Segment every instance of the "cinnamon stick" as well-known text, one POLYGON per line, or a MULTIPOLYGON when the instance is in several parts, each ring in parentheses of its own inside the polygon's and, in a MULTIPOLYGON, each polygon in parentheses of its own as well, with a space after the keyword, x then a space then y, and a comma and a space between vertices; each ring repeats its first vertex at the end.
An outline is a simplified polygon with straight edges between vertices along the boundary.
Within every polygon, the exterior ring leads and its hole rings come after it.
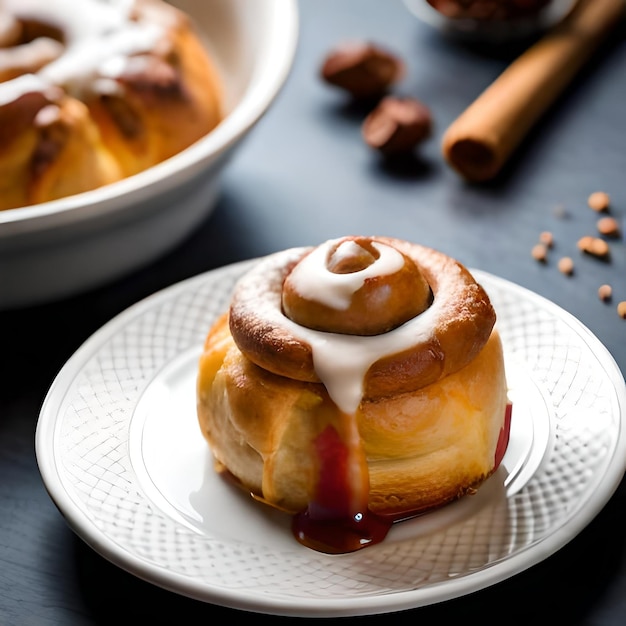
POLYGON ((625 16, 626 0, 580 0, 567 17, 513 62, 448 128, 442 140, 443 155, 450 165, 468 180, 478 182, 493 179, 534 124, 565 88, 611 30, 625 16))

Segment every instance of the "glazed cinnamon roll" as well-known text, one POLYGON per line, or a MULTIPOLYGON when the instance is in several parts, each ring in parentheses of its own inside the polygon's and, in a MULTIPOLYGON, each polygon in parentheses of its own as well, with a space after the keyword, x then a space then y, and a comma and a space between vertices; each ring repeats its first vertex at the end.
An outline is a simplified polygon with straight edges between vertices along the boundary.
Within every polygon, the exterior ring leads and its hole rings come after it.
POLYGON ((223 118, 222 85, 213 62, 187 15, 161 0, 119 0, 108 2, 96 0, 0 0, 0 211, 58 199, 105 185, 142 171, 182 151, 214 128, 223 118))
POLYGON ((236 284, 229 309, 209 331, 199 365, 197 399, 199 423, 219 467, 257 499, 295 515, 294 530, 302 543, 327 552, 347 552, 380 540, 392 521, 413 516, 443 505, 477 489, 497 468, 507 447, 510 419, 502 346, 495 326, 496 316, 487 294, 463 265, 440 252, 416 244, 385 237, 344 237, 313 248, 296 248, 265 257, 236 284))

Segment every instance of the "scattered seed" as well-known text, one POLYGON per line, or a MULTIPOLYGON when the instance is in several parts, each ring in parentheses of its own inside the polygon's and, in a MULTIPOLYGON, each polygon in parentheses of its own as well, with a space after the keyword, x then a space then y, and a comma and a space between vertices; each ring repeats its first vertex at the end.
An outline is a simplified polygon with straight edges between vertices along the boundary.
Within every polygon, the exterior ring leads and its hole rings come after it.
POLYGON ((574 265, 573 260, 569 257, 562 257, 558 262, 558 268, 560 272, 566 275, 571 275, 574 269, 574 265))
POLYGON ((546 245, 542 243, 539 243, 532 247, 531 253, 532 257, 536 260, 540 262, 545 262, 547 259, 547 249, 546 245))
MULTIPOLYGON (((621 237, 621 230, 619 221, 610 215, 599 218, 596 224, 599 236, 586 235, 580 238, 577 243, 578 250, 595 257, 607 259, 610 253, 610 246, 603 238, 621 237)), ((549 251, 554 245, 553 234, 549 231, 540 232, 538 243, 533 246, 531 254, 534 259, 542 263, 547 261, 549 251)), ((599 213, 610 211, 610 195, 600 190, 589 195, 587 201, 590 208, 599 213)), ((557 264, 558 270, 565 275, 572 275, 574 271, 574 260, 570 257, 561 257, 557 264)), ((613 297, 613 290, 611 284, 602 284, 598 287, 597 295, 601 302, 610 302, 613 297)), ((626 319, 626 300, 617 303, 617 313, 622 319, 626 319)), ((554 207, 553 212, 555 217, 566 217, 566 209, 562 204, 554 207)))
POLYGON ((607 211, 610 205, 610 196, 606 192, 598 191, 591 194, 588 198, 588 206, 595 211, 600 212, 607 211))
POLYGON ((540 235, 538 240, 548 248, 552 248, 554 242, 552 233, 548 231, 543 231, 540 235))
POLYGON ((583 236, 578 240, 577 247, 583 252, 599 258, 607 257, 609 253, 609 247, 606 241, 600 238, 591 236, 583 236))
POLYGON ((597 225, 598 232, 603 235, 609 237, 615 237, 619 236, 620 232, 619 223, 615 218, 611 217, 604 217, 598 220, 597 225))
POLYGON ((604 284, 599 287, 598 292, 598 296, 601 301, 607 302, 611 300, 612 294, 612 286, 608 284, 604 284))

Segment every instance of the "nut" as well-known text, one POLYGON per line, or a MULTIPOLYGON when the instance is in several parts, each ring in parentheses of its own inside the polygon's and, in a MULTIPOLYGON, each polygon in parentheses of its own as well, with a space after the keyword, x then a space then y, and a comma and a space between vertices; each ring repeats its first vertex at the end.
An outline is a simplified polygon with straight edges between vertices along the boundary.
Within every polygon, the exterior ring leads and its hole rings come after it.
POLYGON ((591 236, 583 236, 577 243, 578 248, 583 252, 599 258, 606 258, 609 254, 610 250, 607 242, 600 238, 591 236))
POLYGON ((548 248, 552 248, 554 243, 553 234, 549 231, 545 231, 541 232, 538 240, 548 248))
POLYGON ((606 192, 598 191, 591 194, 588 198, 588 206, 595 211, 600 212, 607 211, 610 205, 610 196, 606 192))
POLYGON ((321 76, 328 83, 349 92, 354 98, 369 98, 383 95, 391 85, 398 81, 404 73, 405 69, 403 61, 395 55, 371 43, 355 43, 338 47, 327 56, 321 68, 321 76))
POLYGON ((626 319, 626 301, 620 301, 617 306, 617 312, 620 317, 624 319, 626 319))
POLYGON ((387 96, 379 104, 365 119, 362 126, 362 134, 365 141, 368 145, 386 155, 390 155, 406 153, 430 136, 432 128, 432 120, 429 108, 418 100, 411 98, 400 98, 387 96))

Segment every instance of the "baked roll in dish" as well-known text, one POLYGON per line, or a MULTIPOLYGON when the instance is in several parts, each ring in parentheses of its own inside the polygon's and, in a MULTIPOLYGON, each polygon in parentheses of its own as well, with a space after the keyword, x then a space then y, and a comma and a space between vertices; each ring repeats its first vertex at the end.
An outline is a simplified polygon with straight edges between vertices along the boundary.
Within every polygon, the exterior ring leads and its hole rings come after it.
POLYGON ((499 466, 509 441, 510 413, 501 340, 495 326, 496 316, 487 294, 463 265, 442 253, 419 245, 387 237, 344 237, 313 248, 294 248, 265 257, 237 282, 229 308, 209 330, 199 364, 197 391, 198 422, 220 470, 260 501, 294 515, 293 532, 302 544, 327 553, 349 552, 382 540, 392 522, 427 512, 475 491, 499 466))
POLYGON ((36 204, 91 190, 142 171, 182 151, 214 128, 223 117, 221 84, 214 64, 186 14, 161 0, 0 0, 0 210, 36 204))

